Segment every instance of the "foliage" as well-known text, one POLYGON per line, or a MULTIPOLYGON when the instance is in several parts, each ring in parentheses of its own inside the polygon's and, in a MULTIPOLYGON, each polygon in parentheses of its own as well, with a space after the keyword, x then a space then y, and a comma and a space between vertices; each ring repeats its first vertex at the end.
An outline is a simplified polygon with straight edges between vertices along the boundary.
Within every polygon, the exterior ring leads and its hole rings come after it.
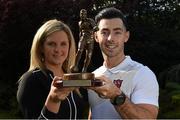
MULTIPOLYGON (((122 10, 126 15, 129 25, 131 35, 128 44, 126 44, 126 54, 132 55, 132 58, 150 67, 155 72, 159 79, 160 86, 163 88, 160 94, 160 106, 161 112, 158 118, 172 118, 171 115, 179 117, 178 115, 173 115, 177 112, 172 113, 167 113, 169 108, 173 108, 173 110, 178 110, 179 108, 172 107, 178 104, 179 97, 176 91, 180 90, 173 87, 179 86, 174 84, 172 86, 171 81, 176 82, 179 75, 178 70, 170 69, 172 65, 174 69, 179 64, 180 58, 180 17, 180 2, 177 0, 105 0, 58 0, 54 1, 50 0, 0 0, 0 70, 0 113, 4 113, 1 110, 8 111, 12 114, 6 117, 5 113, 3 117, 0 114, 0 118, 11 118, 15 118, 12 116, 20 116, 18 111, 16 111, 17 105, 16 99, 17 81, 22 74, 29 68, 29 53, 33 37, 38 28, 47 20, 55 18, 63 21, 70 26, 74 34, 77 44, 79 31, 78 32, 79 11, 83 8, 87 9, 89 17, 94 18, 98 11, 103 8, 112 6, 122 10), (164 98, 164 94, 168 94, 168 99, 164 98), (175 101, 171 104, 171 98, 175 101), (175 70, 176 75, 172 74, 175 70), (171 92, 168 91, 170 88, 171 92)), ((97 44, 95 46, 93 56, 90 68, 90 72, 102 64, 102 58, 101 53, 97 44)))
POLYGON ((173 86, 169 85, 171 86, 170 89, 171 90, 165 89, 161 89, 160 92, 160 107, 159 118, 170 119, 175 119, 180 118, 180 112, 179 114, 180 108, 180 84, 177 85, 177 83, 173 83, 176 84, 177 88, 178 89, 173 88, 175 87, 171 88, 173 86))
POLYGON ((159 78, 159 80, 161 84, 160 97, 160 111, 159 118, 169 118, 173 119, 180 118, 180 112, 179 114, 180 108, 180 66, 179 64, 177 65, 172 66, 160 73, 159 78))

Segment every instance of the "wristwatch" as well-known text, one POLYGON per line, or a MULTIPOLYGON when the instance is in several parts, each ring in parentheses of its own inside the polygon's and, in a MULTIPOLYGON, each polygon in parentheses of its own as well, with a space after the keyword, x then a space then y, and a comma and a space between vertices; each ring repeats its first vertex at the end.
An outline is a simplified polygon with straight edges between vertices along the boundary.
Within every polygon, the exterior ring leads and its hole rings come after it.
POLYGON ((122 91, 121 94, 110 100, 113 105, 120 105, 124 104, 124 103, 126 99, 126 96, 122 91))

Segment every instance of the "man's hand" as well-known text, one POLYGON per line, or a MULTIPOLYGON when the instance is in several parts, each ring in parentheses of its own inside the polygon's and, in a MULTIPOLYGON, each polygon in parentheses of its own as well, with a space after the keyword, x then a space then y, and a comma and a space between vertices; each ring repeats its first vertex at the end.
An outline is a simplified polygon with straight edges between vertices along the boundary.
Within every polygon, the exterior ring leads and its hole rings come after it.
POLYGON ((91 89, 95 91, 101 98, 111 99, 115 97, 116 96, 121 94, 121 90, 109 79, 106 77, 102 75, 103 76, 96 77, 96 79, 98 79, 102 81, 103 83, 103 85, 102 86, 94 87, 89 87, 89 89, 91 89))

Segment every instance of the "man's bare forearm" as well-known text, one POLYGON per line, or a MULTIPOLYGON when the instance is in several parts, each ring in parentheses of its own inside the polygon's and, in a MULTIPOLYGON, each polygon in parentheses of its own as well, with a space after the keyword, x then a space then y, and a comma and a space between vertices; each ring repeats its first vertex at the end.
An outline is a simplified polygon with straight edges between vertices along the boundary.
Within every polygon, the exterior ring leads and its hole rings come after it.
POLYGON ((145 104, 134 104, 131 102, 130 101, 127 97, 126 100, 124 104, 119 106, 118 105, 116 106, 115 107, 118 112, 122 118, 127 119, 140 119, 138 118, 142 119, 140 118, 145 119, 156 119, 157 117, 158 112, 158 108, 153 105, 145 104))

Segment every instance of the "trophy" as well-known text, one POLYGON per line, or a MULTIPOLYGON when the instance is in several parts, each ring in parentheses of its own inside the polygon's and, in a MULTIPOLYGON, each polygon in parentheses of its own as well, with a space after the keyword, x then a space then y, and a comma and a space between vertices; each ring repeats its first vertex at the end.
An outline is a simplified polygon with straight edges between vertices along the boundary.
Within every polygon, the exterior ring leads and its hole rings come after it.
POLYGON ((94 32, 98 30, 98 28, 93 19, 89 18, 87 18, 87 12, 85 9, 81 9, 80 13, 79 30, 80 30, 79 37, 80 39, 78 45, 78 49, 76 54, 75 63, 70 69, 71 71, 70 73, 64 74, 62 78, 64 80, 58 85, 65 87, 70 87, 75 86, 80 87, 97 86, 101 86, 102 84, 102 82, 100 80, 96 79, 93 73, 89 73, 88 74, 87 69, 90 63, 93 51, 94 45, 94 32), (79 63, 81 59, 82 54, 85 50, 86 53, 85 58, 83 66, 82 71, 79 71, 79 63))

